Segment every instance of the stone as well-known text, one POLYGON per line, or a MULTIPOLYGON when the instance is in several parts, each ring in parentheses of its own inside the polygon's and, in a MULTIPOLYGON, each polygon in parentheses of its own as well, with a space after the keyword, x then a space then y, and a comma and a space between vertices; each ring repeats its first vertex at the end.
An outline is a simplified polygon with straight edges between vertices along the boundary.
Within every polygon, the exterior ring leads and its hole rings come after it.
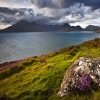
POLYGON ((84 75, 88 75, 90 79, 93 84, 97 84, 100 88, 100 59, 85 57, 81 57, 73 63, 69 68, 66 73, 66 75, 65 75, 61 84, 60 90, 59 90, 58 94, 61 98, 62 97, 69 94, 70 93, 74 93, 72 92, 76 91, 76 89, 77 85, 80 80, 84 75))
POLYGON ((83 64, 83 62, 81 60, 79 63, 79 66, 83 64))

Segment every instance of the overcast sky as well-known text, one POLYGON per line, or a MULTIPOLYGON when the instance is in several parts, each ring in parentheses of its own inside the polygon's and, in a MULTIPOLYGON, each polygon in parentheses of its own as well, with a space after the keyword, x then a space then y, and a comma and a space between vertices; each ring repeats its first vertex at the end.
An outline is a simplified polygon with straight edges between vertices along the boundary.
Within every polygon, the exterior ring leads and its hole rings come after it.
MULTIPOLYGON (((60 24, 69 23, 71 25, 80 25, 81 27, 85 27, 91 24, 91 25, 95 25, 100 26, 100 0, 0 0, 0 6, 3 7, 21 8, 32 8, 33 10, 34 17, 33 18, 37 20, 38 18, 38 23, 40 20, 40 23, 51 24, 60 24)), ((33 20, 31 16, 32 22, 33 20)))

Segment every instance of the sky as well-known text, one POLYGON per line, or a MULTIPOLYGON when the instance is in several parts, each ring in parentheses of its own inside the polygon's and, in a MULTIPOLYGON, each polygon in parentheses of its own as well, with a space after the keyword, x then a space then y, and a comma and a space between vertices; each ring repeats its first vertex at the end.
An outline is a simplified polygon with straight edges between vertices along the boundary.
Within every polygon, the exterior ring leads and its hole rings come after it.
POLYGON ((84 28, 89 25, 93 25, 100 26, 100 0, 0 0, 0 7, 20 8, 32 8, 33 11, 29 12, 28 10, 23 12, 25 13, 23 15, 16 13, 18 14, 11 15, 0 13, 2 16, 0 19, 0 27, 2 28, 7 27, 13 23, 14 23, 22 19, 25 19, 29 21, 35 21, 41 24, 53 24, 53 25, 57 24, 61 24, 68 23, 73 26, 79 25, 84 28), (19 15, 20 17, 19 19, 18 17, 16 21, 16 19, 19 15), (6 18, 6 22, 5 20, 6 18))

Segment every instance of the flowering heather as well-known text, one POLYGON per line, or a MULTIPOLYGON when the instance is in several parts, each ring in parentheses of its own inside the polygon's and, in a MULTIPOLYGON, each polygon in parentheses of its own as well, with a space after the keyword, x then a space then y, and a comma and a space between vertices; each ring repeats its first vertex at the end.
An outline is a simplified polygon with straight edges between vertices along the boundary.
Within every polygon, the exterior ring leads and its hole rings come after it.
POLYGON ((83 92, 90 89, 90 87, 91 81, 89 76, 87 75, 83 75, 85 76, 82 76, 78 83, 77 88, 79 91, 83 92))

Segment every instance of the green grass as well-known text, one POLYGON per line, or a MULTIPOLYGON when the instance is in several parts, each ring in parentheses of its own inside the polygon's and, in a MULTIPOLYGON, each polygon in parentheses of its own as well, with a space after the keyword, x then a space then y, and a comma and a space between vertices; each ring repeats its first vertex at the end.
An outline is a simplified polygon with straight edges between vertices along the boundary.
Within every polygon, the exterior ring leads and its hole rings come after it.
POLYGON ((67 70, 74 61, 80 57, 83 56, 95 58, 99 58, 100 56, 100 39, 94 39, 96 40, 89 41, 77 46, 73 46, 59 50, 60 51, 53 52, 49 54, 40 56, 36 58, 31 58, 23 60, 18 66, 19 67, 15 70, 8 69, 0 72, 0 95, 4 93, 6 93, 8 98, 8 100, 17 100, 15 99, 22 100, 100 100, 100 92, 99 90, 91 91, 91 93, 77 93, 69 94, 68 96, 61 98, 57 95, 57 91, 58 92, 62 81, 65 74, 67 70))

